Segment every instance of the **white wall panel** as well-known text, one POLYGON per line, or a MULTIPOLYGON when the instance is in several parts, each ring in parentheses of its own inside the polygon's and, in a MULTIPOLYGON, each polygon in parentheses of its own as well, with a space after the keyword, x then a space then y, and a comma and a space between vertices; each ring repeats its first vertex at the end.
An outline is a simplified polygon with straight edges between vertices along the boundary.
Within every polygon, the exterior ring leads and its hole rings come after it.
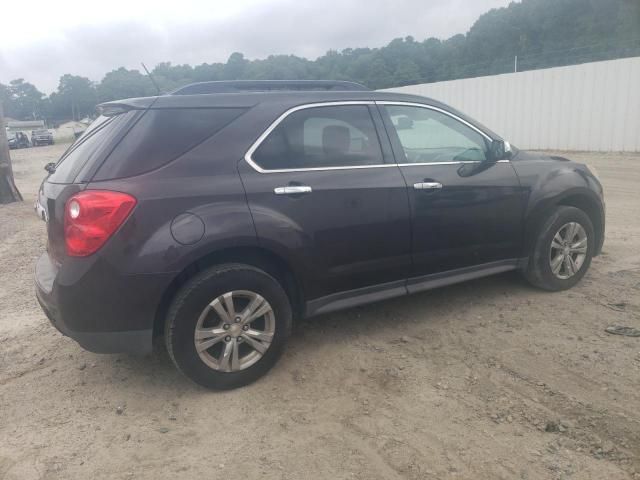
POLYGON ((451 105, 483 123, 520 148, 535 149, 640 152, 640 57, 630 58, 563 67, 394 88, 391 91, 427 96, 451 105))

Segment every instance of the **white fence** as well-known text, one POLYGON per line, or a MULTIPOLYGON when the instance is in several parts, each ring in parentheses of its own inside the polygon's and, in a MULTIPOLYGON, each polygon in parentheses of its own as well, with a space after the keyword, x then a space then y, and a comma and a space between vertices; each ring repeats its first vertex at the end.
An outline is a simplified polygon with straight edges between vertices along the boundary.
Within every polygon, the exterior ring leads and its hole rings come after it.
POLYGON ((640 57, 631 58, 499 75, 401 87, 389 90, 427 96, 451 105, 481 122, 520 148, 535 149, 594 151, 617 151, 640 152, 640 57))

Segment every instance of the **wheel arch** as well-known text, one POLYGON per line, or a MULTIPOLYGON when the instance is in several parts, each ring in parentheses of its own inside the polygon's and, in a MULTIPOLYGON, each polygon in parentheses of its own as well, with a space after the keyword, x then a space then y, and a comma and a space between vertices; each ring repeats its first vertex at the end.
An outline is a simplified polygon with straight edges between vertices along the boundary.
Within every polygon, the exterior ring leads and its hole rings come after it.
POLYGON ((265 271, 279 281, 290 299, 294 316, 298 316, 303 312, 304 302, 304 293, 300 282, 294 270, 288 262, 280 256, 268 249, 256 246, 225 248, 210 252, 194 261, 183 269, 180 273, 175 276, 163 293, 155 313, 153 329, 154 337, 163 334, 165 318, 172 301, 176 294, 187 281, 197 274, 213 266, 228 263, 240 263, 250 265, 265 271))
POLYGON ((574 189, 554 198, 540 201, 528 216, 525 227, 525 256, 529 253, 535 244, 540 227, 546 220, 550 209, 560 206, 571 206, 579 209, 585 212, 590 219, 594 228, 596 246, 595 255, 600 254, 604 239, 604 212, 601 202, 591 190, 585 189, 574 189))
POLYGON ((604 239, 604 213, 600 203, 592 196, 585 193, 579 193, 562 198, 557 205, 572 206, 585 212, 589 217, 593 225, 596 238, 596 246, 595 255, 600 254, 604 239))

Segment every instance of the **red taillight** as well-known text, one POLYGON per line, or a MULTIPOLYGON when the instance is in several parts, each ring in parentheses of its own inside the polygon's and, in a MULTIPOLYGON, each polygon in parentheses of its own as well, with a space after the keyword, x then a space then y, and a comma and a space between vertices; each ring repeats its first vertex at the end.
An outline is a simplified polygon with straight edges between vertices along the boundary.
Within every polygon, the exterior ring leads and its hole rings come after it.
POLYGON ((86 190, 73 196, 66 202, 65 209, 64 229, 67 254, 71 256, 88 256, 100 249, 109 238, 120 226, 128 216, 136 204, 136 199, 130 195, 124 193, 104 190, 86 190))

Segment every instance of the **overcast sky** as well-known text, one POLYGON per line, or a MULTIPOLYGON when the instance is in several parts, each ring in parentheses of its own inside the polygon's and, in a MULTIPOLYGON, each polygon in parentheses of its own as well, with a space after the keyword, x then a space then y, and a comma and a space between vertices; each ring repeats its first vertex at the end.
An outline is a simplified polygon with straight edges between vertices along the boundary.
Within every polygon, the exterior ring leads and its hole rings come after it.
POLYGON ((31 0, 25 8, 18 6, 8 18, 9 3, 2 7, 4 21, 0 33, 0 82, 5 83, 14 78, 25 78, 47 94, 55 90, 61 74, 68 73, 86 76, 98 82, 105 73, 119 67, 139 68, 142 60, 149 68, 162 61, 195 65, 203 63, 224 62, 233 51, 243 52, 248 59, 263 58, 271 54, 294 54, 313 59, 332 49, 382 46, 394 38, 410 35, 419 40, 429 37, 445 38, 467 31, 479 15, 492 8, 509 5, 510 0, 317 0, 312 2, 301 0, 183 0, 170 2, 143 0, 110 0, 106 2, 72 2, 44 0, 31 0))

